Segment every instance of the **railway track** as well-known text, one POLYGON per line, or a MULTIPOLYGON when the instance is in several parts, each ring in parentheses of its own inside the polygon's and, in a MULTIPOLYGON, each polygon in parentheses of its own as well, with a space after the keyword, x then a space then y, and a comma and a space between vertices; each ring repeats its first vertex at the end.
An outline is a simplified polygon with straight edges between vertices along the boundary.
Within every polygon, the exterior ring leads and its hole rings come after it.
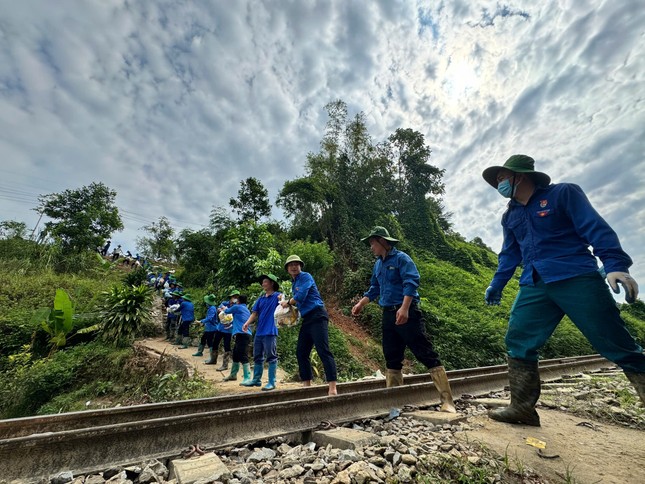
MULTIPOLYGON (((293 433, 310 431, 323 421, 340 423, 387 414, 392 407, 433 405, 440 401, 429 374, 406 376, 404 386, 386 389, 384 380, 369 380, 338 384, 338 396, 328 398, 326 385, 292 390, 251 393, 202 399, 6 420, 0 421, 0 478, 9 480, 48 476, 63 470, 70 470, 77 474, 149 459, 179 455, 183 448, 199 443, 202 448, 218 448, 293 433)), ((465 394, 479 395, 503 389, 508 381, 506 365, 452 371, 448 373, 455 399, 465 394)), ((581 357, 540 361, 540 369, 542 381, 555 380, 568 373, 602 368, 613 365, 597 354, 581 357)))

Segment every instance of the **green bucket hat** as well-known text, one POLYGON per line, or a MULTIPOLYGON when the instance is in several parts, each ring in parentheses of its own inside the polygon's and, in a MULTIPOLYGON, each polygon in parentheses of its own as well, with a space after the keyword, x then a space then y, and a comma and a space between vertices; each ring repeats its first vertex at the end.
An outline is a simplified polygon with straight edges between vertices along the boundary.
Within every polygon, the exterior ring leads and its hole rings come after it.
POLYGON ((384 239, 393 245, 399 242, 399 240, 391 237, 387 229, 381 226, 376 226, 372 228, 372 229, 369 235, 360 240, 368 245, 369 245, 369 239, 373 237, 380 237, 384 239))
POLYGON ((535 160, 527 155, 516 154, 511 156, 504 164, 503 166, 493 166, 488 168, 483 171, 482 175, 486 182, 494 188, 498 187, 497 178, 498 172, 502 169, 506 169, 516 173, 527 173, 536 185, 544 186, 548 186, 551 181, 550 177, 545 173, 534 171, 535 160))
POLYGON ((228 295, 229 299, 230 298, 234 296, 239 296, 241 294, 239 290, 232 290, 228 295))
POLYGON ((285 262, 284 267, 286 271, 289 263, 294 262, 299 262, 302 270, 303 267, 304 269, 304 263, 300 258, 298 255, 290 255, 285 262))
POLYGON ((189 294, 184 294, 180 296, 187 301, 192 302, 192 296, 189 294))
POLYGON ((211 294, 205 295, 203 299, 206 304, 210 306, 216 306, 218 305, 218 301, 215 295, 211 294))
POLYGON ((278 291, 279 289, 279 284, 278 280, 276 276, 270 273, 260 275, 259 280, 260 283, 262 283, 264 279, 268 279, 272 281, 273 283, 274 291, 278 291))

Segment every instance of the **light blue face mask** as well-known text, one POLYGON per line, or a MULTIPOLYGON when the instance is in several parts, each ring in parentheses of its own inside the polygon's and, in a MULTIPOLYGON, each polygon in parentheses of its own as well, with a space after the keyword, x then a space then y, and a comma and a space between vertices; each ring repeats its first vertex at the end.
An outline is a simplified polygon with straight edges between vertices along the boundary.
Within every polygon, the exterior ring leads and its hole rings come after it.
POLYGON ((511 184, 511 180, 515 181, 515 176, 506 179, 499 183, 497 189, 499 194, 506 198, 512 198, 515 190, 515 186, 511 184))

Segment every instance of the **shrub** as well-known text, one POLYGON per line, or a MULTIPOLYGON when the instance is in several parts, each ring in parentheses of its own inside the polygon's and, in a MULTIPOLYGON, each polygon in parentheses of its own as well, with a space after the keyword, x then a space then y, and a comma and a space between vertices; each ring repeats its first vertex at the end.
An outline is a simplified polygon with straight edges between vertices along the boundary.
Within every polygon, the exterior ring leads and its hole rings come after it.
POLYGON ((138 286, 145 285, 147 281, 147 272, 144 268, 140 267, 127 273, 123 278, 123 284, 127 286, 138 286))
POLYGON ((154 334, 154 326, 151 321, 152 291, 144 285, 135 287, 113 287, 111 291, 104 292, 104 300, 102 308, 102 323, 100 331, 102 339, 116 346, 127 346, 132 344, 136 338, 148 334, 154 334))
POLYGON ((6 372, 0 375, 0 415, 4 418, 20 417, 34 414, 45 404, 58 395, 71 391, 80 383, 105 378, 111 372, 121 368, 128 355, 127 351, 116 352, 97 342, 75 346, 57 352, 49 358, 32 360, 31 355, 25 352, 13 356, 9 367, 6 372))

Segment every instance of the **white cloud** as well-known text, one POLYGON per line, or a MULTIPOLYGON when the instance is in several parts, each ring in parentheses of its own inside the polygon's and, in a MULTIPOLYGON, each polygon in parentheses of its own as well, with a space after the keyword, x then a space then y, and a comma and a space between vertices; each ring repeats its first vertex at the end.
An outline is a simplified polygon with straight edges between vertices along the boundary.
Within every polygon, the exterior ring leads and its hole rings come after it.
MULTIPOLYGON (((382 140, 399 127, 421 130, 433 152, 432 162, 446 171, 446 208, 454 214, 454 226, 469 239, 479 236, 496 250, 501 242, 499 219, 505 203, 480 177, 481 171, 517 152, 529 153, 554 180, 579 183, 620 236, 624 246, 636 261, 633 274, 645 282, 645 251, 642 247, 645 200, 643 156, 645 41, 642 35, 645 13, 638 2, 580 1, 510 2, 312 1, 273 2, 250 0, 246 2, 128 2, 8 4, 0 21, 0 153, 5 175, 3 182, 34 196, 101 181, 117 191, 119 205, 129 213, 126 231, 114 238, 133 245, 142 220, 152 221, 165 214, 183 228, 205 225, 212 205, 226 206, 244 177, 255 176, 264 182, 273 200, 284 182, 303 173, 306 153, 317 150, 325 125, 324 105, 335 98, 346 100, 352 113, 363 110, 375 140, 382 140)), ((2 204, 0 217, 36 222, 27 199, 2 204)))

